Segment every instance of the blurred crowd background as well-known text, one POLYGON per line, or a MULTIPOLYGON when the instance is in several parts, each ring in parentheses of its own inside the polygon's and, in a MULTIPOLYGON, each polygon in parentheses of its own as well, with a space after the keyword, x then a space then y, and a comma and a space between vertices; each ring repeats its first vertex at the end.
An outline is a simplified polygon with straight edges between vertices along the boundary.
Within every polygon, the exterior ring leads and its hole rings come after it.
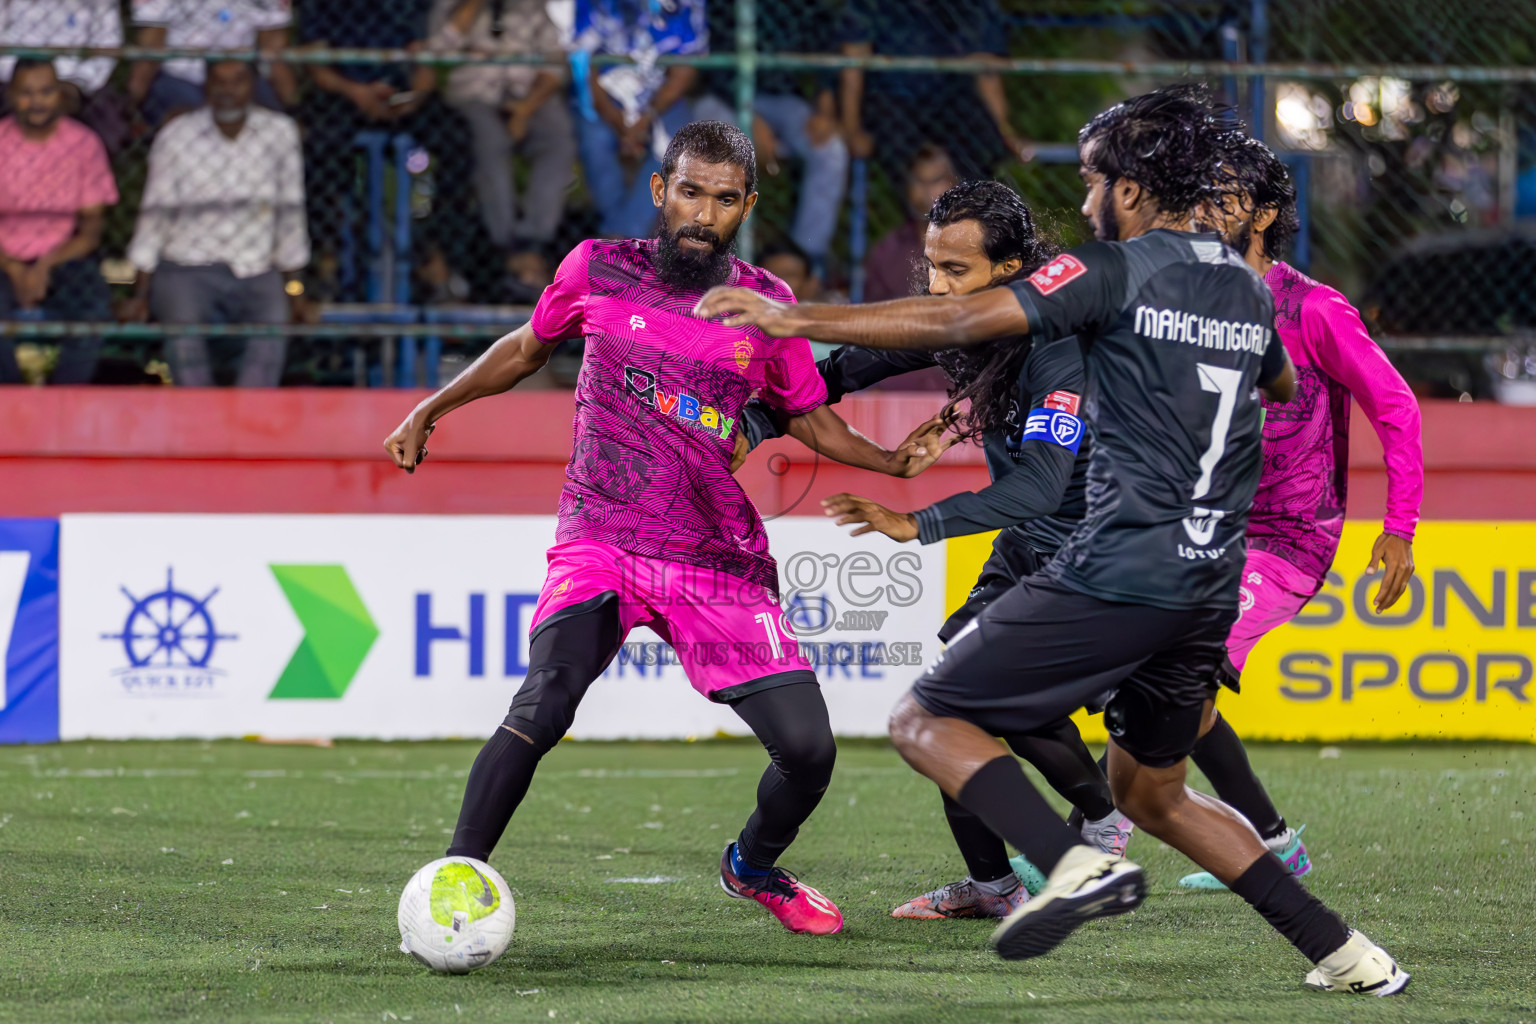
MULTIPOLYGON (((996 176, 1016 186, 1062 246, 1084 239, 1074 137, 1085 119, 1115 100, 1182 77, 1177 67, 1216 61, 1283 63, 1286 72, 1209 79, 1292 168, 1302 195, 1303 230, 1290 262, 1345 291, 1422 395, 1536 404, 1536 5, 1495 0, 1240 0, 132 0, 0 0, 0 383, 372 386, 419 386, 439 383, 523 318, 567 250, 585 237, 649 235, 656 225, 647 182, 672 131, 695 118, 749 121, 759 151, 761 199, 742 252, 784 278, 802 300, 874 301, 921 288, 919 219, 935 196, 962 178, 996 176)), ((568 386, 581 360, 575 346, 544 376, 568 386)))

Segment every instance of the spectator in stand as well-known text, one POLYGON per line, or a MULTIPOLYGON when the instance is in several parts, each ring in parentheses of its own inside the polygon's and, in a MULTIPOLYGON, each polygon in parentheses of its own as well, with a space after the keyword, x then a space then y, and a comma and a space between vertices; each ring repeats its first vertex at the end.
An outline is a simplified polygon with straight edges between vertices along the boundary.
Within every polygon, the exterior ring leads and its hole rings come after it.
MULTIPOLYGON (((856 158, 875 156, 888 171, 907 165, 914 150, 926 143, 938 144, 951 154, 961 179, 991 177, 993 167, 1006 155, 1025 161, 1033 158, 1032 146, 1013 131, 1000 74, 965 75, 898 72, 865 73, 861 68, 841 71, 841 114, 850 152, 856 158)), ((1007 25, 997 0, 903 0, 899 4, 874 0, 849 0, 839 31, 844 55, 918 56, 987 58, 1007 55, 1007 25)))
POLYGON ((939 147, 929 144, 918 149, 912 156, 906 172, 906 200, 908 220, 892 231, 872 247, 866 260, 866 274, 863 300, 870 303, 908 297, 924 290, 921 272, 928 211, 937 198, 960 181, 949 154, 939 147))
POLYGON ((784 240, 766 245, 760 253, 757 261, 759 266, 778 277, 790 290, 797 302, 811 302, 822 301, 822 282, 811 261, 801 248, 792 241, 784 240))
MULTIPOLYGON (((770 180, 779 175, 781 157, 799 158, 804 164, 790 237, 815 266, 823 265, 832 242, 846 188, 849 154, 838 123, 834 76, 768 70, 757 72, 753 132, 758 162, 770 180)), ((757 0, 758 49, 765 52, 814 53, 833 49, 829 36, 836 19, 824 0, 757 0)), ((720 70, 705 72, 706 94, 692 108, 695 118, 736 122, 735 70, 720 70)), ((718 39, 734 39, 735 0, 711 0, 708 20, 718 39)))
MULTIPOLYGON (((95 255, 101 240, 105 207, 118 201, 118 193, 101 139, 84 125, 64 115, 64 93, 52 63, 22 60, 15 64, 8 91, 14 114, 0 120, 0 289, 0 319, 13 319, 18 310, 41 309, 45 315, 60 319, 103 321, 110 317, 110 295, 95 255)), ((61 385, 90 383, 101 345, 100 338, 65 338, 52 379, 61 385)), ((20 382, 13 338, 0 338, 0 383, 20 382)))
POLYGON ((601 217, 601 233, 610 237, 649 237, 658 221, 649 182, 672 135, 693 119, 687 97, 698 81, 698 69, 678 66, 662 69, 655 65, 659 56, 708 53, 705 0, 671 0, 647 3, 634 0, 576 0, 573 64, 578 68, 576 85, 578 137, 587 184, 601 217), (593 55, 629 55, 636 63, 598 69, 588 60, 593 55))
MULTIPOLYGON (((468 162, 471 143, 468 125, 439 97, 435 68, 420 64, 308 65, 315 88, 306 98, 302 119, 306 129, 311 226, 326 267, 333 267, 345 232, 352 230, 345 216, 355 184, 358 132, 369 129, 409 135, 422 154, 413 162, 413 171, 430 169, 435 184, 429 214, 421 221, 414 254, 420 291, 416 301, 441 301, 466 298, 469 287, 462 274, 480 246, 479 224, 471 214, 468 162)), ((434 0, 321 0, 304 9, 300 36, 306 44, 339 48, 416 48, 428 39, 428 17, 434 0)), ((334 271, 323 271, 322 291, 334 292, 334 271)), ((359 294, 341 296, 360 300, 359 294)))
MULTIPOLYGON (((118 0, 0 0, 0 42, 16 46, 115 48, 123 45, 123 32, 118 0)), ((117 62, 112 58, 59 58, 52 62, 64 92, 65 111, 97 131, 114 151, 127 138, 126 125, 119 98, 105 88, 117 62)), ((0 81, 10 82, 16 58, 4 57, 0 59, 0 81)))
MULTIPOLYGON (((132 0, 132 16, 138 45, 150 47, 278 51, 285 48, 292 20, 289 0, 132 0)), ((202 59, 180 59, 163 62, 135 62, 127 85, 130 98, 152 125, 159 126, 171 115, 202 106, 207 69, 202 59)), ((291 108, 298 102, 297 86, 290 67, 279 62, 271 67, 271 81, 257 79, 255 101, 273 109, 291 108)))
POLYGON ((527 295, 512 296, 531 303, 552 279, 547 258, 564 213, 565 196, 575 178, 576 142, 570 111, 561 94, 567 79, 559 30, 547 14, 543 0, 437 0, 431 16, 431 46, 444 50, 467 50, 482 54, 547 54, 558 60, 557 66, 471 65, 456 67, 449 75, 445 93, 446 101, 466 119, 474 142, 474 177, 481 215, 492 243, 506 255, 508 273, 527 295), (528 186, 519 205, 511 162, 515 151, 528 160, 528 186))
MULTIPOLYGON (((146 312, 162 323, 246 323, 283 324, 299 318, 285 288, 285 275, 293 280, 309 261, 310 245, 305 221, 302 157, 298 126, 291 118, 253 104, 257 73, 251 64, 226 60, 209 66, 206 82, 207 105, 170 121, 157 135, 150 154, 148 176, 139 219, 127 254, 139 272, 134 296, 125 312, 129 319, 143 319, 146 312)), ((245 387, 274 387, 281 382, 287 340, 279 335, 248 338, 236 384, 245 387)), ((214 382, 206 338, 178 336, 167 339, 166 348, 174 382, 184 386, 211 386, 214 382)))

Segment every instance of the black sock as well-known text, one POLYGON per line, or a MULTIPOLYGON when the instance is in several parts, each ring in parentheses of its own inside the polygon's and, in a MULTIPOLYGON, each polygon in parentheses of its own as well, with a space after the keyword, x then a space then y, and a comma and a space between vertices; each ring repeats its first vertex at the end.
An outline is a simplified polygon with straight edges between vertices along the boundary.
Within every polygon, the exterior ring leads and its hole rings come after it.
POLYGON ((800 827, 820 803, 831 780, 837 751, 825 703, 817 683, 809 681, 773 687, 749 695, 730 705, 751 728, 772 758, 757 788, 757 805, 738 838, 738 853, 745 864, 761 872, 769 871, 795 838, 800 827))
POLYGON ((1243 814, 1265 840, 1272 839, 1286 831, 1286 824, 1253 771, 1242 743, 1224 717, 1219 715, 1212 729, 1196 743, 1191 755, 1197 767, 1207 776, 1220 799, 1243 814))
POLYGON ((542 753, 531 744, 504 728, 498 728, 479 753, 469 773, 465 794, 452 843, 447 852, 448 856, 465 856, 486 861, 499 840, 518 805, 526 794, 542 753))
POLYGON ((962 806, 946 794, 942 794, 945 814, 950 828, 967 867, 968 874, 976 882, 991 882, 1006 877, 1012 870, 1004 842, 973 813, 962 806))
POLYGON ((1230 885, 1231 890, 1247 902, 1314 964, 1341 948, 1348 939, 1349 928, 1339 916, 1306 890, 1273 853, 1265 853, 1230 885))
POLYGON ((1109 816, 1115 810, 1105 773, 1095 762, 1084 744, 1077 726, 1069 719, 1061 719, 1056 723, 1031 733, 1004 737, 1011 749, 1040 772, 1045 781, 1089 820, 1098 820, 1109 816))
POLYGON ((994 832, 1013 845, 1042 872, 1050 874, 1067 851, 1081 843, 1080 837, 1062 821, 1024 775, 1019 763, 1011 756, 1004 755, 986 763, 964 784, 958 796, 958 802, 976 815, 994 832))
MULTIPOLYGON (((1082 826, 1087 819, 1081 809, 1074 806, 1067 820, 1069 827, 1080 832, 1082 826)), ((1100 772, 1106 779, 1107 786, 1108 761, 1109 757, 1107 746, 1105 752, 1096 762, 1100 772)))
POLYGON ((506 719, 484 746, 472 766, 449 854, 487 860, 529 787, 539 761, 568 731, 584 693, 617 652, 624 635, 613 595, 606 594, 561 611, 545 622, 530 640, 529 671, 512 702, 506 719))

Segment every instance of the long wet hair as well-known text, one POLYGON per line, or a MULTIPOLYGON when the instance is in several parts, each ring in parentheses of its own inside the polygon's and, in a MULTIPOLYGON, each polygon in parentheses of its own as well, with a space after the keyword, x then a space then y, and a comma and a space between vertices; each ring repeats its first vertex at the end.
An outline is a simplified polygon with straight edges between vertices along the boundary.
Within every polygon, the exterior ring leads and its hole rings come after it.
POLYGON ((1123 101, 1095 116, 1079 133, 1079 145, 1089 169, 1103 174, 1110 185, 1123 178, 1137 183, 1156 199, 1161 212, 1174 215, 1189 213, 1203 203, 1220 198, 1219 169, 1227 126, 1223 122, 1226 111, 1213 101, 1209 88, 1203 84, 1170 86, 1123 101))
POLYGON ((1260 243, 1265 256, 1273 260, 1280 259, 1288 253, 1300 227, 1297 205, 1297 190, 1285 165, 1266 144, 1239 132, 1229 133, 1223 164, 1239 191, 1239 199, 1252 207, 1252 213, 1268 208, 1276 211, 1275 220, 1261 234, 1260 243))
MULTIPOLYGON (((973 347, 941 350, 934 357, 950 380, 950 400, 942 413, 960 439, 979 439, 986 431, 1009 430, 1019 375, 1031 349, 1030 341, 1020 335, 994 339, 973 347)), ((1021 269, 993 287, 1028 276, 1055 256, 1055 245, 1039 236, 1032 213, 1021 197, 1009 186, 992 180, 971 180, 947 190, 934 204, 927 217, 930 226, 945 227, 972 219, 981 226, 983 252, 994 266, 1018 258, 1021 269)))

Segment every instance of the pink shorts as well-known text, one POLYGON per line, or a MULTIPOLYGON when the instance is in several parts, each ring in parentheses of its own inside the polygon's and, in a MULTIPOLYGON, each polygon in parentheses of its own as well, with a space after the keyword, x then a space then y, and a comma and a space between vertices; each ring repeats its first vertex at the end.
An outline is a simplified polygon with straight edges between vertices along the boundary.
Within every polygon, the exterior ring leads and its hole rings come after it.
POLYGON ((635 626, 646 625, 671 645, 694 688, 713 701, 729 703, 761 690, 797 682, 816 682, 814 671, 805 657, 773 591, 721 571, 685 563, 636 555, 600 541, 572 541, 552 547, 548 553, 548 574, 535 609, 531 634, 572 607, 612 593, 617 598, 622 632, 626 636, 635 626))
POLYGON ((1228 658, 1239 673, 1243 668, 1248 654, 1264 635, 1294 618, 1319 589, 1319 580, 1284 559, 1264 551, 1250 550, 1244 567, 1240 591, 1239 618, 1230 631, 1227 641, 1228 658))

